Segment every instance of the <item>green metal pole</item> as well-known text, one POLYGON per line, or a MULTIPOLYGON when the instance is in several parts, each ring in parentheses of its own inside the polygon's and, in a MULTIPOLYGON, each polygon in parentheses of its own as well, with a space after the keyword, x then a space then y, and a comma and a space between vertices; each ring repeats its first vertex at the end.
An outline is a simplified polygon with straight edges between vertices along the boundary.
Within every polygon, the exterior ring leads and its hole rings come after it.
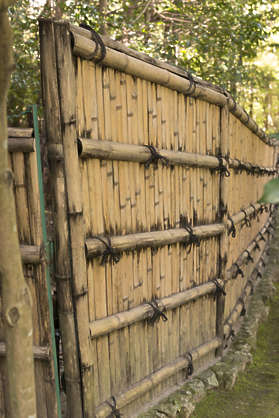
POLYGON ((46 266, 46 278, 48 301, 50 318, 51 338, 52 351, 54 366, 55 383, 57 402, 58 417, 62 418, 61 409, 60 390, 58 370, 56 347, 55 336, 54 318, 53 311, 53 306, 51 290, 51 285, 49 269, 48 265, 49 265, 48 261, 50 260, 50 252, 49 243, 47 238, 47 234, 45 212, 45 206, 43 185, 42 170, 41 158, 40 149, 40 140, 38 122, 38 117, 37 104, 32 105, 34 130, 36 147, 37 164, 38 172, 38 176, 40 199, 40 204, 41 218, 43 238, 43 242, 46 252, 47 261, 46 266))

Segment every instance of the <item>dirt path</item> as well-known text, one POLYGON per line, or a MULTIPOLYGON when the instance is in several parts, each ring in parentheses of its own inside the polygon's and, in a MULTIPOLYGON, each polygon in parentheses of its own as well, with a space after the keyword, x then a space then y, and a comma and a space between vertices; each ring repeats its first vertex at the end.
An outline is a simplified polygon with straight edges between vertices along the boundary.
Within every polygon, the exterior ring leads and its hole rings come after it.
POLYGON ((276 283, 277 292, 272 302, 268 320, 259 327, 256 350, 253 356, 253 362, 244 372, 240 374, 234 388, 230 391, 224 391, 220 390, 213 392, 198 404, 194 412, 190 417, 197 418, 217 418, 221 417, 232 418, 279 418, 279 282, 276 283))

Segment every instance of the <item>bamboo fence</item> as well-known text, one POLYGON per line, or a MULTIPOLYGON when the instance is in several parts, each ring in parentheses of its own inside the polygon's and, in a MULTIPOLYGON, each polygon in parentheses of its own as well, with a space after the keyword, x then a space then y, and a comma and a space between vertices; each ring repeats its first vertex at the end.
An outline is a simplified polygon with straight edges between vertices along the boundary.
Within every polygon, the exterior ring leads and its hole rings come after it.
MULTIPOLYGON (((52 418, 57 416, 57 407, 54 380, 54 368, 52 358, 51 346, 50 323, 45 275, 46 263, 42 232, 41 221, 37 161, 35 149, 35 140, 32 129, 8 128, 8 137, 9 165, 13 173, 18 235, 20 243, 24 274, 32 296, 33 308, 33 326, 34 344, 33 348, 35 364, 36 397, 38 408, 38 418, 52 418)), ((1 314, 0 335, 0 405, 1 417, 10 417, 5 398, 7 384, 5 356, 6 352, 5 337, 5 323, 3 323, 1 314)))
POLYGON ((129 417, 135 415, 144 406, 220 357, 233 335, 235 326, 244 314, 251 290, 260 278, 266 244, 272 231, 272 208, 257 204, 265 182, 275 174, 276 149, 256 124, 228 93, 167 64, 152 59, 105 37, 100 38, 91 30, 76 27, 63 22, 40 20, 42 78, 49 157, 52 165, 51 178, 55 199, 57 246, 56 275, 65 366, 66 389, 69 413, 73 417, 102 417, 120 414, 129 417))

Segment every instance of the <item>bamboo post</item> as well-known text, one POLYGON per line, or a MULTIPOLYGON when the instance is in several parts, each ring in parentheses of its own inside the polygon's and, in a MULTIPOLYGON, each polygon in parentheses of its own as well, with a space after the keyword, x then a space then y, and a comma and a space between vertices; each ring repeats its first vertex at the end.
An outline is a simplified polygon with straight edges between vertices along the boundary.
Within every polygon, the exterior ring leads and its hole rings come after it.
MULTIPOLYGON (((55 263, 55 276, 57 288, 58 309, 59 321, 61 332, 63 350, 67 403, 67 407, 72 417, 82 416, 82 404, 79 359, 78 348, 76 336, 76 329, 72 296, 71 277, 72 279, 71 262, 68 248, 69 236, 69 230, 67 216, 67 204, 65 196, 64 158, 58 160, 54 159, 50 159, 51 169, 51 182, 54 192, 54 202, 56 238, 55 263)), ((62 147, 61 119, 59 105, 58 86, 56 62, 56 54, 53 23, 50 21, 40 20, 41 56, 43 95, 45 107, 45 114, 48 144, 57 144, 62 147)))
POLYGON ((80 357, 80 362, 83 392, 84 410, 88 416, 94 416, 94 392, 92 391, 93 377, 93 370, 92 353, 89 336, 88 288, 86 264, 84 244, 85 236, 84 230, 83 207, 81 195, 81 179, 76 139, 77 135, 76 128, 76 73, 74 59, 72 55, 70 32, 66 23, 55 23, 54 28, 54 32, 57 50, 57 67, 59 82, 59 100, 61 113, 62 131, 62 138, 64 154, 64 169, 65 175, 68 219, 70 230, 71 264, 73 277, 73 295, 75 299, 75 306, 80 357))
MULTIPOLYGON (((221 135, 220 142, 221 154, 223 157, 228 155, 228 139, 229 130, 228 119, 229 115, 228 106, 221 107, 221 135)), ((220 215, 222 222, 226 224, 227 222, 228 188, 228 183, 229 179, 225 176, 220 175, 220 200, 219 207, 220 215)), ((226 264, 228 252, 228 238, 226 230, 220 237, 219 258, 219 276, 222 280, 226 281, 226 264)), ((225 297, 223 293, 219 292, 215 302, 217 303, 216 310, 216 336, 222 340, 223 336, 225 297)), ((223 352, 222 344, 218 349, 216 354, 219 356, 222 356, 223 352)))

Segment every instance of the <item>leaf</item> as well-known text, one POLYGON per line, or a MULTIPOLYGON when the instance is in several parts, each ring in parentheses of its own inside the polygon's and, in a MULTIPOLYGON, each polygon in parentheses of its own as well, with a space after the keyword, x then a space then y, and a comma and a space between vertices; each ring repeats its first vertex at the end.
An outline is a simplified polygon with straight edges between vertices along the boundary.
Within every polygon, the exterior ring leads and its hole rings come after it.
POLYGON ((279 203, 279 178, 276 178, 269 181, 269 182, 265 184, 264 189, 263 195, 259 201, 259 203, 279 203))

